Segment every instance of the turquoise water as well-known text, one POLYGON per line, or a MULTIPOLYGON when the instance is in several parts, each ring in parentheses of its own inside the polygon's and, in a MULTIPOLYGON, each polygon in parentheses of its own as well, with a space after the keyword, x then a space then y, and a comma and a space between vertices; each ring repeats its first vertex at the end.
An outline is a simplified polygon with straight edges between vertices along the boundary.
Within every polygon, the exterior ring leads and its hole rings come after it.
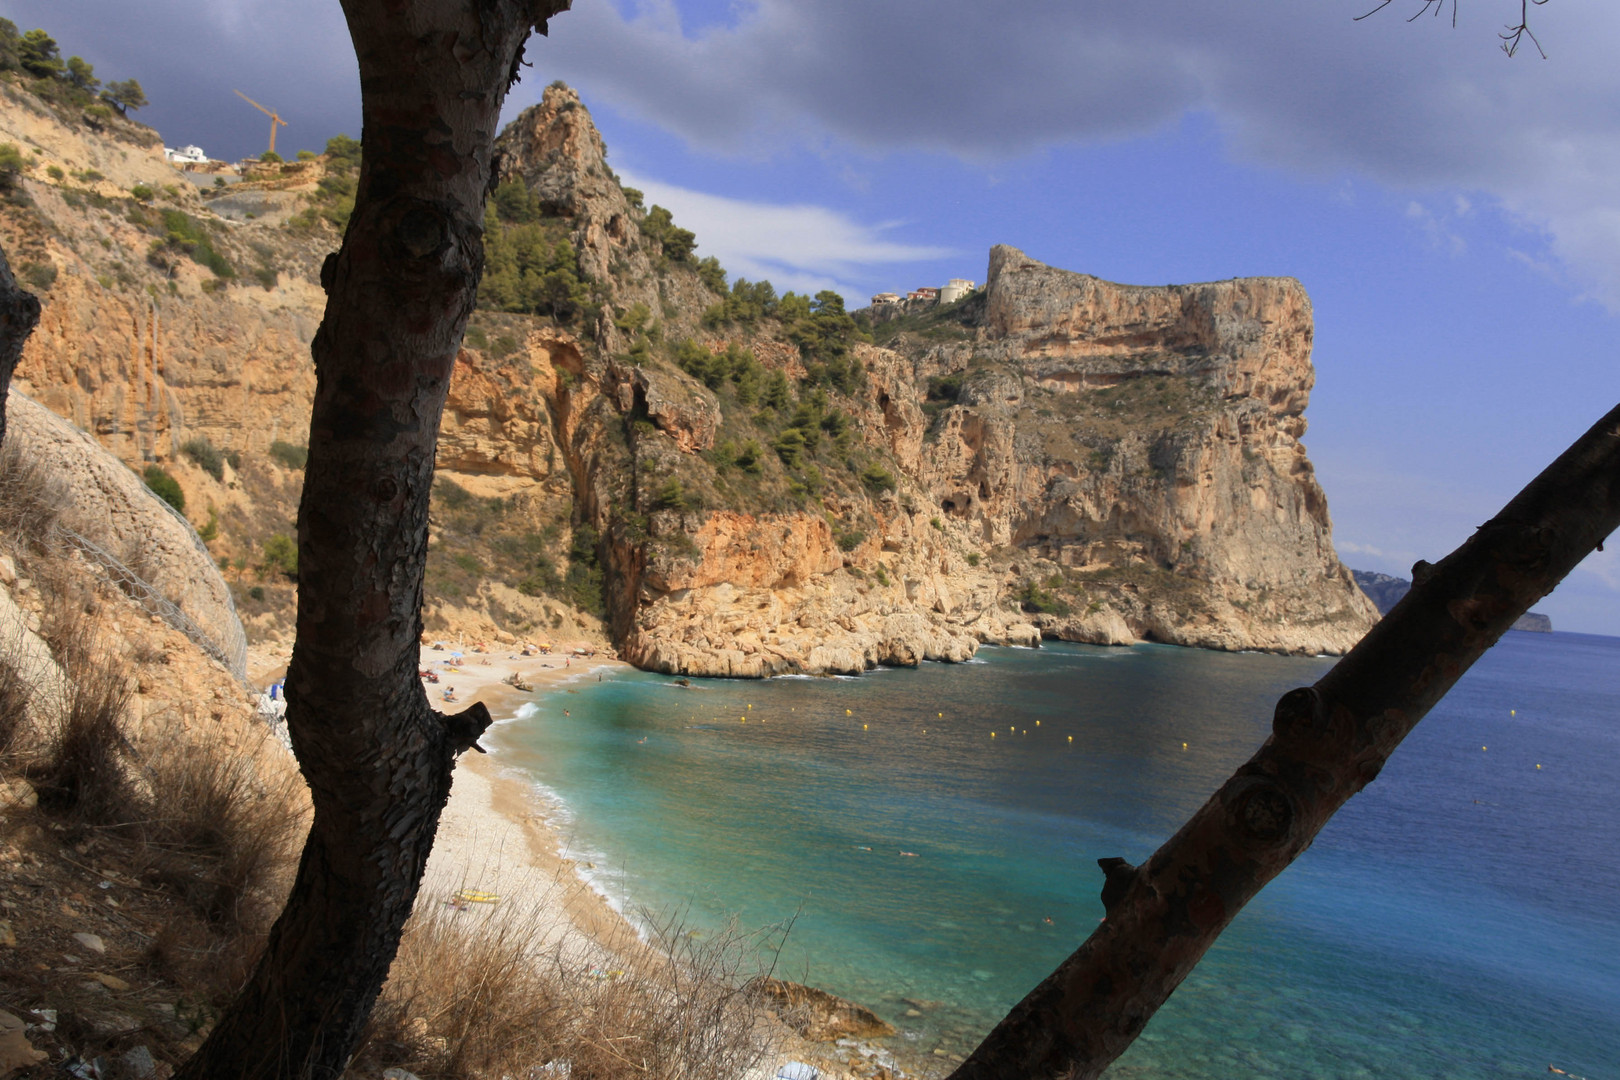
MULTIPOLYGON (((541 787, 597 885, 628 913, 681 911, 689 924, 711 932, 733 914, 747 927, 792 921, 777 973, 859 1000, 903 1029, 894 1046, 913 1055, 964 1051, 1089 933, 1101 916, 1099 856, 1143 860, 1263 741, 1279 693, 1319 678, 1333 661, 1214 653, 1155 646, 1114 649, 1056 645, 1037 650, 985 649, 974 663, 879 671, 856 679, 695 680, 689 690, 664 677, 625 671, 543 694, 496 734, 499 753, 541 787)), ((1381 776, 1337 816, 1309 851, 1250 905, 1109 1075, 1116 1077, 1490 1078, 1545 1075, 1549 1063, 1594 1080, 1620 1080, 1620 813, 1613 796, 1620 757, 1620 638, 1510 633, 1408 739, 1381 776)))

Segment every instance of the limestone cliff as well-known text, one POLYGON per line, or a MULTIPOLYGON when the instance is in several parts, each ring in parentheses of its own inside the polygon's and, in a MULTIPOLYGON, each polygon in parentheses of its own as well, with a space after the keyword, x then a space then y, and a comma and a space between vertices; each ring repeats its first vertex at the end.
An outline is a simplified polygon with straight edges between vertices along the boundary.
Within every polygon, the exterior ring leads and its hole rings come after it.
POLYGON ((1023 594, 1045 634, 1109 643, 1132 637, 1208 647, 1337 652, 1351 647, 1375 617, 1333 552, 1326 500, 1300 442, 1310 387, 1311 308, 1302 286, 1292 279, 1256 279, 1156 288, 1122 286, 1040 264, 1008 246, 991 251, 985 291, 937 318, 960 326, 959 341, 917 348, 902 333, 895 341, 919 369, 960 379, 953 403, 940 414, 930 447, 917 453, 915 467, 944 512, 963 522, 981 543, 1056 565, 1023 594))
MULTIPOLYGON (((1034 644, 1042 637, 1317 652, 1347 649, 1374 617, 1333 553, 1326 504, 1300 442, 1312 376, 1310 303, 1297 282, 1268 278, 1158 289, 1124 287, 1042 265, 1007 247, 993 249, 986 288, 957 303, 878 321, 846 314, 836 296, 797 298, 734 282, 692 253, 693 238, 613 176, 600 137, 574 91, 554 85, 500 137, 499 180, 487 221, 492 263, 444 411, 426 587, 429 629, 574 638, 606 633, 631 661, 660 671, 749 676, 967 659, 982 642, 1034 644)), ((0 134, 67 166, 27 170, 20 200, 0 206, 0 237, 40 284, 45 314, 18 372, 18 385, 138 468, 156 462, 181 480, 190 517, 225 566, 251 636, 286 632, 293 570, 265 556, 275 533, 291 533, 313 377, 307 347, 322 313, 319 261, 339 240, 323 163, 201 194, 133 135, 111 149, 70 117, 48 115, 0 101, 0 134), (194 450, 198 439, 223 452, 224 464, 194 450)))

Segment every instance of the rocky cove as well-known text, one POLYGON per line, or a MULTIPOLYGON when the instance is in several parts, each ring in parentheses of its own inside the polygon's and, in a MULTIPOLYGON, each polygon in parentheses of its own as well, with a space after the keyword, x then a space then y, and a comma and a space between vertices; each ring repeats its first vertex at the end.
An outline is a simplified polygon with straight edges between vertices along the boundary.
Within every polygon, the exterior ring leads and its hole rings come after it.
MULTIPOLYGON (((693 237, 615 177, 587 109, 559 84, 501 135, 502 181, 491 203, 485 296, 457 363, 441 427, 425 614, 430 633, 599 639, 643 669, 697 675, 828 674, 971 657, 981 643, 1149 642, 1305 654, 1346 651, 1377 617, 1334 553, 1327 504, 1301 442, 1312 381, 1310 301, 1297 281, 1275 277, 1158 288, 1124 286, 1042 264, 1007 245, 991 249, 984 288, 948 305, 846 313, 837 295, 776 298, 696 257, 693 237)), ((43 287, 44 316, 17 372, 17 387, 85 430, 132 468, 167 469, 186 492, 186 512, 224 568, 251 639, 284 640, 290 632, 293 570, 266 558, 267 543, 294 531, 301 448, 314 382, 307 346, 322 313, 320 258, 339 244, 345 162, 331 155, 233 185, 228 200, 176 173, 151 131, 129 123, 97 132, 8 90, 0 106, 0 137, 27 148, 36 162, 0 215, 0 239, 43 287)))

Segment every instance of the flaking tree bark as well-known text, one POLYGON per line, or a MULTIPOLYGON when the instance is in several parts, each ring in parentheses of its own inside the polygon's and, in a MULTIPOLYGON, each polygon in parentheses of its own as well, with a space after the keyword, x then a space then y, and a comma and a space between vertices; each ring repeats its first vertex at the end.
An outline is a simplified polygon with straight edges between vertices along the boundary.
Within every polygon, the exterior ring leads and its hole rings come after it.
POLYGON ((1472 664, 1523 614, 1620 526, 1620 407, 1613 409, 1462 546, 1438 564, 1417 563, 1412 591, 1316 685, 1291 691, 1277 703, 1271 736, 1176 834, 1137 869, 1119 858, 1103 859, 1105 920, 1080 947, 1011 1011, 949 1080, 1073 1080, 1096 1077, 1126 1049, 1244 905, 1307 848, 1335 811, 1377 776, 1392 751, 1472 664))
POLYGON ((359 63, 363 113, 363 154, 355 206, 341 249, 327 259, 320 276, 329 301, 312 347, 317 379, 300 512, 297 636, 286 682, 289 731, 315 810, 290 897, 252 976, 205 1043, 177 1074, 183 1078, 332 1078, 343 1072, 383 982, 414 902, 449 788, 455 756, 474 745, 491 718, 481 704, 451 717, 432 711, 416 674, 429 499, 438 430, 451 372, 483 267, 482 216, 499 113, 529 33, 569 6, 569 0, 342 0, 359 63))

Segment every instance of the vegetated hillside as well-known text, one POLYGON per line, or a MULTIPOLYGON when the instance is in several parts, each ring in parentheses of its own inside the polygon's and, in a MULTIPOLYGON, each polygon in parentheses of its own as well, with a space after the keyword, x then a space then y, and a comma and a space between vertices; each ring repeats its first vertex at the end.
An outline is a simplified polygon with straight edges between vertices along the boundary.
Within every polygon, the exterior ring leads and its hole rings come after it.
MULTIPOLYGON (((1154 640, 1226 648, 1340 652, 1371 624, 1372 610, 1333 555, 1325 500, 1298 441, 1311 380, 1309 302, 1296 282, 1266 279, 1140 290, 1045 267, 1006 247, 993 251, 986 288, 954 304, 881 319, 882 312, 846 312, 838 295, 777 296, 767 282, 732 281, 663 210, 620 184, 578 95, 556 83, 500 137, 500 174, 487 211, 487 273, 443 419, 428 568, 428 629, 493 634, 609 635, 629 660, 656 670, 748 676, 969 657, 981 642, 1154 640)), ((313 380, 307 345, 321 312, 317 265, 337 241, 353 193, 353 140, 226 188, 198 187, 144 150, 11 100, 0 102, 0 135, 63 173, 26 167, 0 220, 0 238, 47 283, 45 319, 18 372, 19 386, 94 433, 130 465, 167 470, 185 494, 186 511, 228 569, 251 633, 285 633, 295 566, 288 545, 313 380), (89 162, 117 158, 124 173, 88 183, 89 162)))

